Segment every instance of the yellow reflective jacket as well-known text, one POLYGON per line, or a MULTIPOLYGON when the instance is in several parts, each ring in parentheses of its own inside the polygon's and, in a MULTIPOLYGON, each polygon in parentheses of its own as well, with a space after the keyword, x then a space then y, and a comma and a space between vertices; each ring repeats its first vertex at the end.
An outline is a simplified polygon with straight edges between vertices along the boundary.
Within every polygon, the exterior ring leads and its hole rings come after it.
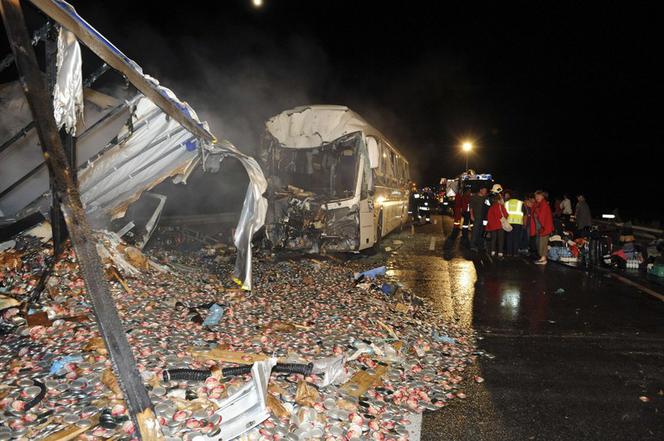
POLYGON ((524 216, 523 211, 523 201, 516 199, 509 199, 505 204, 508 214, 508 221, 510 224, 523 225, 523 220, 524 216))

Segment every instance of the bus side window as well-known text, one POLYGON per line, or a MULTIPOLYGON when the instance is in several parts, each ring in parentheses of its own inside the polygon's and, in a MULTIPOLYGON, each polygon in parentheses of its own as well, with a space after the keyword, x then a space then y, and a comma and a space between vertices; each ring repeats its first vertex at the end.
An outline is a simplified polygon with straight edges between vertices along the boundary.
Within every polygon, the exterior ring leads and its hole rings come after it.
POLYGON ((381 143, 381 170, 383 177, 387 178, 390 176, 389 169, 389 153, 387 148, 384 143, 381 143))
POLYGON ((384 176, 385 172, 384 169, 385 167, 384 150, 382 141, 379 140, 378 145, 378 167, 376 170, 379 176, 384 176))
POLYGON ((390 153, 389 149, 386 144, 382 143, 382 149, 383 173, 383 177, 387 179, 390 179, 391 175, 390 153))
POLYGON ((372 136, 366 136, 366 146, 367 148, 369 165, 371 169, 377 169, 380 165, 380 149, 376 138, 372 136))
POLYGON ((399 184, 402 184, 404 177, 403 163, 403 159, 400 157, 398 157, 397 160, 398 174, 398 178, 399 184))
POLYGON ((400 174, 401 176, 400 169, 400 161, 397 155, 395 153, 394 158, 394 168, 395 172, 394 175, 395 181, 397 184, 400 180, 400 174))

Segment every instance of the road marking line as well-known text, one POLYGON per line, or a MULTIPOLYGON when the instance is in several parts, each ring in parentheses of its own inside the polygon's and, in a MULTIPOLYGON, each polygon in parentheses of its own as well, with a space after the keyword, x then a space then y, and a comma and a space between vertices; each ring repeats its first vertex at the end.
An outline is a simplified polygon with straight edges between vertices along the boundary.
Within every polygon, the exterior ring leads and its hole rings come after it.
POLYGON ((622 276, 612 273, 608 273, 611 277, 618 280, 625 284, 632 286, 664 302, 664 295, 661 294, 651 289, 640 284, 630 280, 622 276))
POLYGON ((429 247, 430 252, 435 250, 436 242, 436 237, 434 236, 435 237, 431 237, 429 247))

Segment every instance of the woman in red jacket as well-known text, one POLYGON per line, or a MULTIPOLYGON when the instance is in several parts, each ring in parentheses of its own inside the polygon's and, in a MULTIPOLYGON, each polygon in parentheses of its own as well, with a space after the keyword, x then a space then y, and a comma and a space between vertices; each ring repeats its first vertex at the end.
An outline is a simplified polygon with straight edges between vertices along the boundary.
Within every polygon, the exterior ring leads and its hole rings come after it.
POLYGON ((537 225, 538 245, 538 251, 540 258, 535 263, 543 265, 547 264, 547 257, 549 237, 554 230, 553 218, 551 208, 547 200, 547 194, 543 191, 540 190, 535 193, 535 198, 536 202, 535 207, 535 220, 537 225))
POLYGON ((537 230, 534 211, 536 206, 534 194, 530 194, 525 198, 524 205, 526 208, 525 224, 526 230, 526 237, 523 249, 527 249, 530 255, 538 255, 537 230))
POLYGON ((491 254, 493 257, 497 253, 499 257, 503 257, 503 252, 505 233, 502 227, 501 218, 508 218, 508 213, 505 207, 502 197, 498 194, 494 198, 491 206, 488 211, 487 218, 488 222, 485 231, 489 232, 491 236, 491 254))

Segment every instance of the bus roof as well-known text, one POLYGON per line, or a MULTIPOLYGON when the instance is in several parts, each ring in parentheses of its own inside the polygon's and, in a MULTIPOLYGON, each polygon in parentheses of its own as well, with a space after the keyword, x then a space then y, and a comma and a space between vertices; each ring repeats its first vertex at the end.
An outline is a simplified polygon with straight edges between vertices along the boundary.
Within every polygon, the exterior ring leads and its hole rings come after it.
POLYGON ((269 119, 266 123, 266 129, 282 146, 292 148, 311 148, 332 142, 340 137, 353 132, 362 131, 365 136, 373 136, 384 141, 403 158, 403 156, 382 133, 372 126, 358 114, 345 106, 337 105, 306 105, 283 111, 269 119))

